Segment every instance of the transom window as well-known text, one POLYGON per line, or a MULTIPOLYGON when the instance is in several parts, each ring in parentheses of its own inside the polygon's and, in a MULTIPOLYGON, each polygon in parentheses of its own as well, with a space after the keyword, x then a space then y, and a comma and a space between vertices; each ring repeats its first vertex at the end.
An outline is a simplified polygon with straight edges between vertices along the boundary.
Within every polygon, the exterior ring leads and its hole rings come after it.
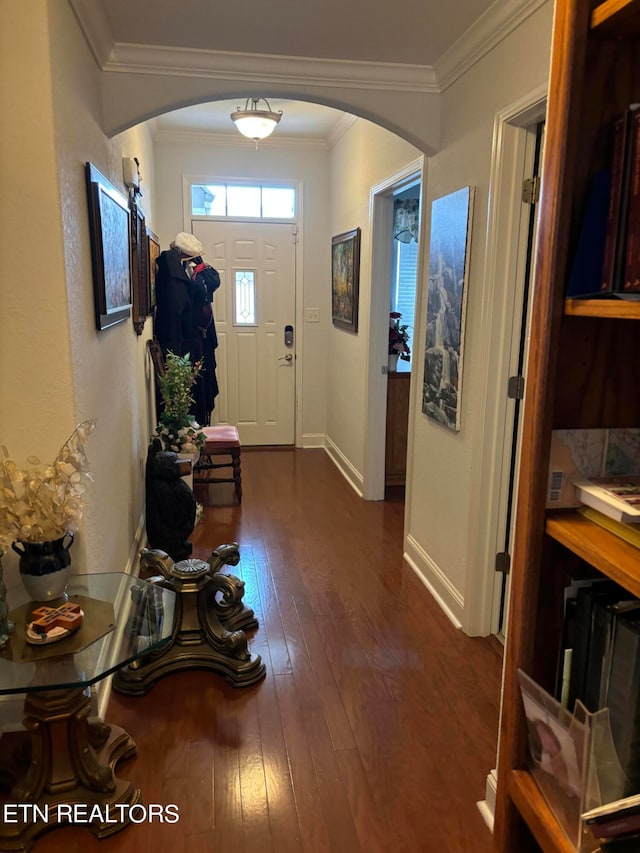
POLYGON ((264 218, 275 219, 291 219, 295 218, 296 200, 296 191, 294 187, 225 182, 212 184, 191 184, 191 215, 195 216, 264 218))

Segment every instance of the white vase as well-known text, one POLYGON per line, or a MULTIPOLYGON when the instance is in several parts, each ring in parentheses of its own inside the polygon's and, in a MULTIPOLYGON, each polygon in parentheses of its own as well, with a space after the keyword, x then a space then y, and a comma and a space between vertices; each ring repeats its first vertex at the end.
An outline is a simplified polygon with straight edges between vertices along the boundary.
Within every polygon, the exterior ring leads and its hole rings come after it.
POLYGON ((388 372, 397 372, 397 366, 399 354, 397 353, 389 354, 388 355, 388 372))

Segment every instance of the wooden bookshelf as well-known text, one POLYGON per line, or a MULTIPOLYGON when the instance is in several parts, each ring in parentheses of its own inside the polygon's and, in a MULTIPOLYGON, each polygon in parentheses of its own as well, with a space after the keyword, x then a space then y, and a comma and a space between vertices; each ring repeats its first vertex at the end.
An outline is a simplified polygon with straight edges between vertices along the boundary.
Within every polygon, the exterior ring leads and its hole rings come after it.
POLYGON ((566 299, 564 305, 564 315, 569 316, 575 316, 616 319, 640 320, 640 301, 629 301, 616 298, 612 299, 566 299))
POLYGON ((570 853, 574 849, 527 769, 527 728, 517 675, 520 668, 548 690, 553 690, 554 673, 548 662, 555 659, 562 642, 561 598, 568 568, 579 559, 640 598, 640 550, 575 511, 547 512, 546 498, 551 436, 553 429, 586 429, 640 426, 640 360, 637 356, 640 327, 628 320, 640 320, 640 303, 616 299, 565 300, 564 295, 587 199, 595 174, 609 165, 612 122, 634 102, 640 102, 640 0, 607 0, 594 8, 591 0, 564 0, 556 3, 538 225, 525 402, 524 407, 506 645, 494 837, 498 853, 528 850, 533 842, 547 853, 570 853))
POLYGON ((546 523, 546 531, 548 535, 605 575, 624 587, 634 596, 640 598, 640 549, 626 542, 619 537, 576 512, 569 511, 549 514, 546 523))
POLYGON ((607 0, 595 8, 591 14, 590 27, 593 33, 598 36, 613 37, 624 39, 636 38, 640 33, 640 22, 638 22, 636 4, 635 0, 607 0))
POLYGON ((575 849, 557 822, 551 810, 534 779, 529 772, 521 770, 511 771, 509 782, 509 793, 542 850, 549 853, 575 853, 575 849))

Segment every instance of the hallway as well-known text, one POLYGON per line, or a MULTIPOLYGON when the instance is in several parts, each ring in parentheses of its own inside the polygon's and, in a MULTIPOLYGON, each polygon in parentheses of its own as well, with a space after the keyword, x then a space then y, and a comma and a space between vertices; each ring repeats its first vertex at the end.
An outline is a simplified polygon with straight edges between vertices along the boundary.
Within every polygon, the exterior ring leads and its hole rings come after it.
POLYGON ((102 853, 165 850, 180 853, 255 851, 262 853, 391 853, 490 853, 492 839, 474 803, 483 798, 486 775, 495 764, 501 660, 489 640, 468 638, 453 627, 410 568, 402 563, 403 503, 362 501, 348 486, 323 450, 244 451, 242 506, 210 507, 192 537, 195 556, 206 558, 216 544, 237 540, 242 561, 230 571, 246 580, 245 602, 254 608, 261 624, 249 645, 267 664, 267 678, 256 687, 235 690, 208 672, 185 672, 163 680, 144 698, 135 699, 112 693, 107 720, 123 725, 137 742, 138 757, 120 764, 119 774, 140 784, 143 803, 178 803, 181 821, 175 825, 139 824, 99 843, 86 829, 64 828, 43 836, 34 846, 35 853, 80 850, 102 853))

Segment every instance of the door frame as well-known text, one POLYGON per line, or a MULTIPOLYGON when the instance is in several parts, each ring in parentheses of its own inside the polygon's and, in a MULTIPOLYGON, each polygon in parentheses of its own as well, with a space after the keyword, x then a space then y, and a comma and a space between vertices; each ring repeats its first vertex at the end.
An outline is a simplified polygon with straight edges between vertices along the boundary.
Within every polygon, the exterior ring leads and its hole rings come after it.
MULTIPOLYGON (((389 322, 391 251, 391 240, 393 216, 393 193, 418 179, 421 187, 421 212, 425 189, 425 155, 410 163, 397 173, 371 188, 369 196, 369 218, 371 225, 371 292, 370 303, 367 382, 365 395, 366 425, 363 482, 363 497, 367 500, 383 500, 385 489, 385 450, 388 340, 387 331, 389 322)), ((416 304, 418 304, 424 263, 424 241, 422 237, 422 224, 425 218, 421 216, 421 236, 419 249, 416 288, 416 304)), ((411 446, 410 441, 408 446, 407 469, 409 473, 411 446)), ((411 389, 414 385, 415 370, 412 370, 411 389)), ((411 417, 410 413, 409 431, 411 432, 411 417)))
POLYGON ((230 221, 281 224, 290 224, 295 231, 294 276, 295 324, 294 339, 295 361, 294 394, 294 447, 304 447, 303 434, 303 410, 304 398, 303 372, 304 332, 303 312, 304 302, 304 237, 303 233, 304 213, 303 209, 304 195, 304 182, 300 180, 271 180, 256 176, 248 177, 226 176, 206 174, 183 174, 182 179, 183 205, 183 228, 191 234, 193 220, 210 221, 230 221), (190 188, 193 183, 215 183, 228 182, 253 184, 269 182, 271 185, 296 186, 296 219, 260 219, 237 217, 221 219, 191 214, 190 188))
POLYGON ((519 231, 527 136, 533 133, 532 126, 545 118, 548 88, 546 82, 496 114, 494 121, 486 249, 483 285, 480 363, 484 364, 482 404, 473 452, 474 465, 471 479, 469 553, 473 558, 467 574, 464 593, 463 631, 471 636, 488 636, 492 631, 496 587, 495 556, 501 549, 500 532, 504 525, 504 509, 501 505, 500 492, 503 465, 510 462, 503 445, 504 429, 508 403, 507 382, 513 335, 519 333, 520 317, 513 317, 514 285, 522 290, 524 279, 517 280, 520 246, 519 231), (495 377, 504 377, 504 381, 496 381, 495 377))

